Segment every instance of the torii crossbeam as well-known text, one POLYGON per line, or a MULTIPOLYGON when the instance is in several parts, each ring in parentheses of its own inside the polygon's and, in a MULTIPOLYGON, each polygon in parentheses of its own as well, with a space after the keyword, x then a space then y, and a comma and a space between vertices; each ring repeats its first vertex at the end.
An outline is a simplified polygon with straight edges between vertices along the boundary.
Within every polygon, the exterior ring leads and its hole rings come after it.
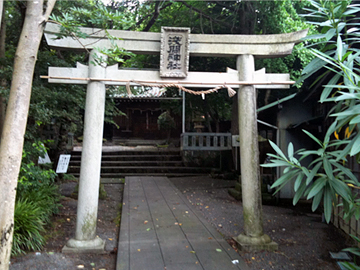
MULTIPOLYGON (((204 87, 204 82, 211 82, 205 86, 213 87, 232 83, 231 88, 238 88, 240 156, 241 160, 241 176, 244 225, 244 233, 234 238, 242 250, 272 250, 277 249, 277 245, 263 231, 261 192, 261 185, 259 169, 257 118, 256 113, 256 88, 288 88, 290 83, 288 74, 266 74, 265 70, 255 71, 254 66, 254 57, 266 58, 281 57, 291 54, 294 45, 307 35, 307 29, 298 32, 274 35, 221 35, 189 34, 190 41, 188 51, 190 56, 237 57, 237 70, 229 70, 225 73, 187 72, 187 77, 181 78, 175 78, 177 82, 187 87, 204 87)), ((78 64, 76 68, 63 68, 49 67, 49 82, 58 83, 87 84, 87 89, 83 143, 80 177, 77 221, 75 238, 68 241, 63 251, 68 252, 101 252, 104 248, 104 241, 96 237, 96 226, 101 163, 102 139, 105 97, 105 85, 118 85, 133 84, 137 81, 154 81, 165 84, 175 79, 162 77, 159 71, 133 70, 119 70, 117 65, 107 67, 100 65, 94 66, 95 47, 110 48, 112 43, 105 36, 105 31, 101 29, 85 28, 79 30, 86 33, 91 37, 84 39, 77 39, 70 37, 58 39, 56 35, 59 31, 58 25, 48 23, 45 30, 45 36, 49 46, 62 49, 90 51, 89 66, 78 64)), ((161 33, 112 30, 106 30, 112 35, 117 38, 114 42, 120 47, 137 54, 159 54, 161 50, 161 33)))

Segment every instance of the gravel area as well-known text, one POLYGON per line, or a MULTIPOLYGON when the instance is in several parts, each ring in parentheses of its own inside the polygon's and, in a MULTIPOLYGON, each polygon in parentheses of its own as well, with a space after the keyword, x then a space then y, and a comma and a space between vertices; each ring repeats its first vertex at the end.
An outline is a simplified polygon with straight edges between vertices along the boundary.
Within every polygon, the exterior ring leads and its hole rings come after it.
MULTIPOLYGON (((264 232, 270 236, 273 240, 279 244, 279 250, 275 252, 265 252, 265 251, 253 253, 238 251, 251 268, 258 270, 264 269, 309 270, 319 269, 323 270, 340 269, 335 260, 331 258, 329 252, 337 252, 346 247, 346 244, 350 244, 349 238, 343 233, 332 225, 328 224, 322 222, 322 214, 318 212, 312 213, 310 203, 303 203, 294 207, 289 201, 280 201, 279 205, 263 205, 263 214, 264 232)), ((209 177, 190 177, 186 178, 172 178, 170 179, 178 189, 180 189, 194 207, 199 210, 210 223, 217 228, 220 233, 235 247, 232 237, 242 233, 243 223, 241 202, 236 200, 228 194, 228 189, 235 185, 235 181, 216 179, 209 177)))

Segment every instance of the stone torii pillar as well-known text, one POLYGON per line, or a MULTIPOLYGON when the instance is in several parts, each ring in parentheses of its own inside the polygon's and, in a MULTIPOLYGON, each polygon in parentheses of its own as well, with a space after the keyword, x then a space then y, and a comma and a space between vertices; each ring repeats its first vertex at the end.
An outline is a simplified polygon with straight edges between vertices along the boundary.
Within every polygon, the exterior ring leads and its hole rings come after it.
MULTIPOLYGON (((256 99, 256 89, 253 84, 239 87, 238 98, 239 131, 240 151, 241 180, 242 192, 243 216, 244 222, 244 233, 234 238, 240 246, 241 250, 254 251, 263 249, 268 250, 276 250, 279 246, 268 237, 263 231, 263 221, 261 187, 260 171, 259 164, 259 152, 256 108, 257 104, 256 99)), ((254 65, 254 57, 251 55, 241 55, 237 57, 237 69, 239 73, 239 81, 253 81, 255 72, 254 65)))
MULTIPOLYGON (((76 227, 75 238, 69 240, 63 250, 64 253, 76 253, 80 252, 95 253, 99 253, 104 252, 105 241, 96 236, 96 232, 98 205, 102 149, 103 129, 105 106, 105 93, 106 95, 105 83, 101 81, 90 81, 87 86, 84 123, 83 144, 83 148, 81 156, 81 162, 79 186, 76 227)), ((90 51, 88 74, 89 78, 101 78, 105 77, 106 70, 106 66, 95 64, 95 59, 96 50, 90 51)), ((107 59, 103 54, 102 59, 107 59)))

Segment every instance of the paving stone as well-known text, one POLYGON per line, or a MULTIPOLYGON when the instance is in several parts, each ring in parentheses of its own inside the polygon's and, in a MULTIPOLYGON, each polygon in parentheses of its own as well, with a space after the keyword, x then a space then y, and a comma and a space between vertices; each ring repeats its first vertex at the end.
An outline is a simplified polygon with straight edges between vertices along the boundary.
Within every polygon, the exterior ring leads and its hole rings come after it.
POLYGON ((193 210, 183 195, 166 177, 126 177, 125 184, 123 207, 118 250, 117 270, 161 270, 200 269, 204 270, 227 269, 249 269, 241 258, 227 243, 218 232, 197 213, 193 210), (233 260, 238 260, 239 264, 234 265, 233 260))

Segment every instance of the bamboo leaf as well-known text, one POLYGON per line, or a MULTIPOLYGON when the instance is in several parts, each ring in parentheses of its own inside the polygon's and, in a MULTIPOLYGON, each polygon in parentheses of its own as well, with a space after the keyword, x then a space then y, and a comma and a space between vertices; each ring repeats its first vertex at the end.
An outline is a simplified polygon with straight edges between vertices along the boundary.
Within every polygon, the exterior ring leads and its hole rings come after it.
POLYGON ((306 177, 308 177, 310 173, 309 171, 306 167, 302 167, 301 165, 301 170, 302 170, 306 177))
POLYGON ((284 154, 281 150, 276 144, 269 140, 269 142, 272 147, 276 152, 279 156, 281 156, 284 160, 288 160, 284 154))
POLYGON ((306 185, 309 185, 310 183, 311 182, 318 171, 322 164, 320 161, 319 164, 318 162, 310 172, 309 176, 308 176, 306 181, 306 185))
POLYGON ((317 143, 322 147, 323 147, 323 145, 319 139, 318 139, 313 135, 309 132, 305 130, 302 131, 305 133, 317 143))
POLYGON ((336 130, 337 121, 334 121, 330 126, 327 131, 324 139, 324 144, 327 145, 330 139, 331 134, 333 134, 336 130))
POLYGON ((360 104, 356 105, 342 112, 333 114, 330 116, 339 117, 350 116, 359 114, 360 110, 360 104))
POLYGON ((314 197, 312 203, 312 210, 313 212, 316 211, 320 203, 323 196, 323 191, 325 190, 321 189, 320 190, 314 197))
MULTIPOLYGON (((343 45, 342 40, 340 35, 338 35, 337 40, 337 50, 338 60, 341 61, 343 57, 343 45)), ((335 28, 334 30, 336 31, 335 28)))
POLYGON ((289 163, 285 161, 279 160, 271 160, 271 163, 262 164, 259 166, 264 167, 274 167, 289 166, 289 163))
POLYGON ((297 191, 302 181, 302 179, 304 175, 303 173, 299 173, 299 174, 296 179, 295 181, 294 188, 295 192, 297 191))
POLYGON ((301 157, 306 157, 310 155, 318 155, 318 151, 312 150, 305 150, 307 151, 303 151, 300 153, 299 154, 303 156, 301 157))
POLYGON ((294 148, 292 143, 290 142, 288 146, 288 155, 289 159, 293 158, 294 152, 294 148))
POLYGON ((312 74, 317 71, 321 69, 324 65, 325 63, 326 62, 321 59, 317 58, 315 58, 303 69, 302 74, 312 74))
POLYGON ((359 153, 360 151, 360 136, 357 136, 354 140, 353 146, 351 147, 350 156, 353 156, 359 153))
POLYGON ((314 184, 311 188, 309 193, 307 197, 307 199, 310 199, 316 195, 321 191, 322 191, 324 187, 326 184, 326 178, 322 177, 318 179, 317 179, 314 184))
POLYGON ((302 182, 298 190, 295 194, 293 200, 293 205, 296 205, 300 199, 303 195, 307 187, 305 182, 302 182))
POLYGON ((355 117, 348 123, 351 124, 349 125, 356 124, 360 123, 360 115, 359 115, 355 117))
POLYGON ((292 179, 300 170, 294 170, 292 171, 291 171, 283 175, 278 179, 275 181, 271 187, 272 188, 274 188, 283 184, 284 183, 286 183, 292 179))
POLYGON ((325 35, 326 40, 328 41, 332 39, 336 33, 336 29, 330 28, 332 29, 329 29, 325 35))
POLYGON ((334 160, 330 160, 330 163, 339 169, 352 180, 356 183, 358 182, 358 180, 356 176, 351 172, 351 170, 343 166, 334 160))
POLYGON ((338 179, 330 179, 329 183, 332 188, 333 188, 335 192, 345 200, 348 201, 351 196, 351 191, 349 187, 342 181, 338 179))
POLYGON ((336 84, 339 80, 341 77, 341 75, 339 74, 335 74, 326 86, 322 92, 321 96, 320 97, 320 102, 323 103, 328 97, 331 93, 334 88, 332 85, 336 85, 336 84))
POLYGON ((268 156, 274 158, 278 159, 279 160, 283 160, 281 156, 280 158, 280 156, 269 153, 267 153, 268 156))
POLYGON ((331 163, 329 161, 327 158, 328 157, 323 157, 323 165, 325 172, 329 179, 333 179, 334 177, 334 176, 331 163))
POLYGON ((360 138, 360 133, 358 133, 355 138, 351 140, 348 144, 342 151, 338 156, 336 160, 337 161, 338 161, 342 159, 349 154, 350 151, 355 141, 359 136, 360 138))
POLYGON ((324 190, 324 199, 323 197, 324 213, 326 222, 329 223, 331 218, 332 210, 332 196, 330 187, 326 186, 324 190))

